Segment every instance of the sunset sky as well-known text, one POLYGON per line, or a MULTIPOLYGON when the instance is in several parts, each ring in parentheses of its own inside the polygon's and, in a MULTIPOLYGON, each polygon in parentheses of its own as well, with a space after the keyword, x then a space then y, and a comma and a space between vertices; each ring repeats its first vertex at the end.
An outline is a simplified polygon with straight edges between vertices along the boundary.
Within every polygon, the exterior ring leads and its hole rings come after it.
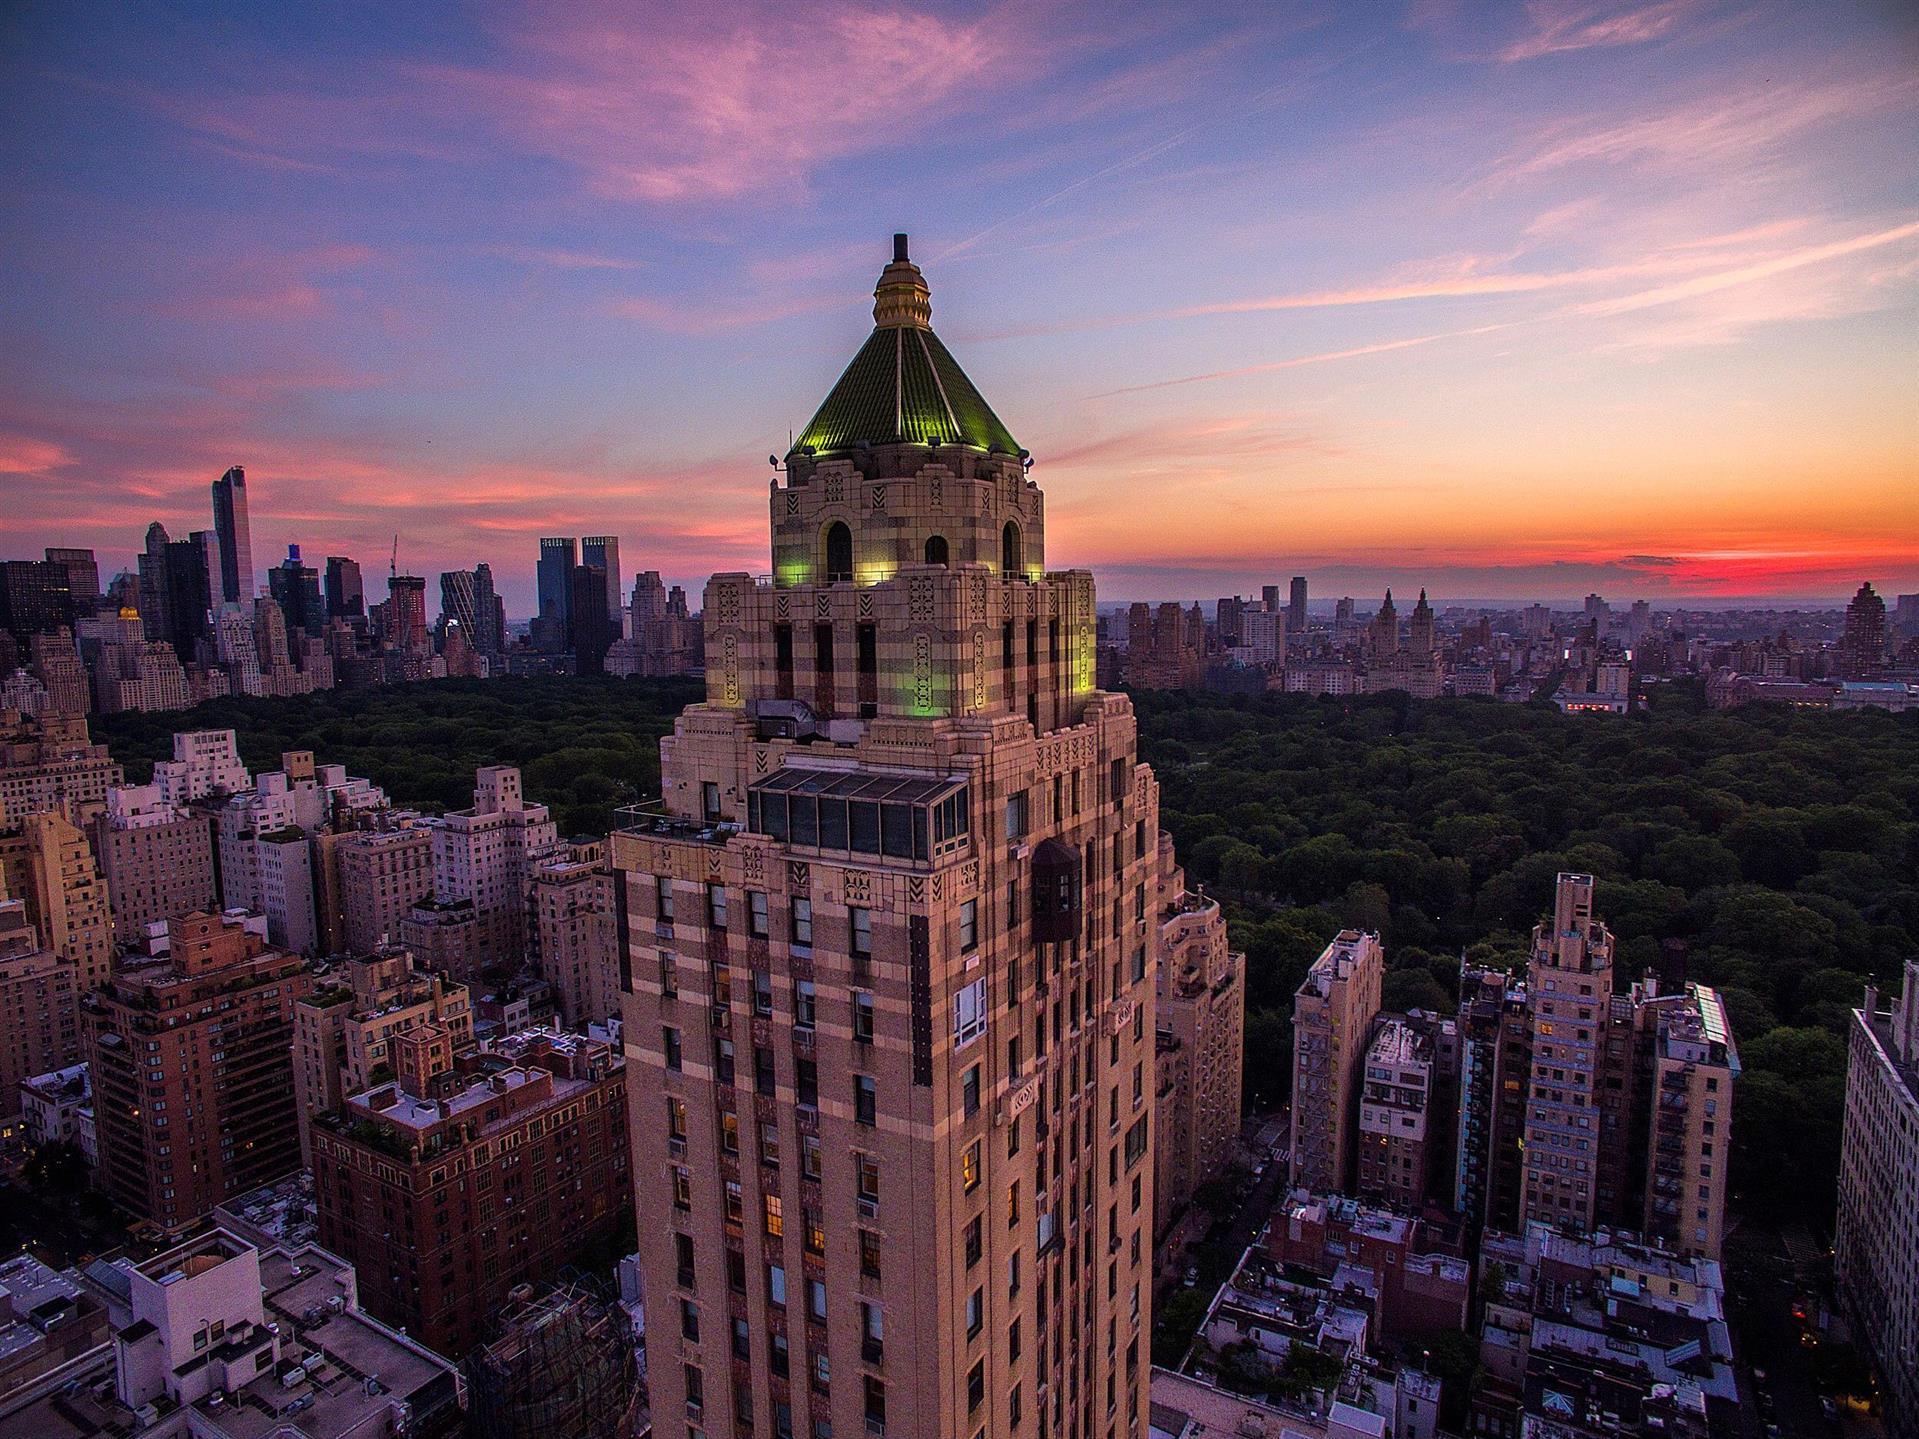
POLYGON ((625 562, 697 588, 713 569, 767 569, 766 454, 784 449, 870 329, 870 288, 902 229, 933 290, 934 325, 1024 446, 1049 497, 1049 565, 1096 567, 1103 599, 1213 597, 1307 573, 1319 599, 1427 584, 1436 599, 1842 597, 1867 577, 1889 592, 1919 590, 1919 19, 1902 1, 1349 5, 597 5, 522 6, 7 6, 0 14, 0 557, 73 542, 98 549, 104 578, 128 563, 152 519, 177 533, 210 526, 207 485, 231 462, 247 466, 261 576, 291 542, 383 572, 397 530, 402 569, 426 575, 488 559, 523 618, 540 534, 618 533, 625 562))

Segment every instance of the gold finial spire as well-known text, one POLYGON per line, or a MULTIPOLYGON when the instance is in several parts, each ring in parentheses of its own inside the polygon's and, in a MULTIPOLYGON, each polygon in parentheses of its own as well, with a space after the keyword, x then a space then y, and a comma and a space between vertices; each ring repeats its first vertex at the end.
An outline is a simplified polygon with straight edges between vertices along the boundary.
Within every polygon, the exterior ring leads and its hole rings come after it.
POLYGON ((878 328, 930 328, 930 292, 919 269, 908 257, 908 236, 897 232, 894 236, 894 259, 883 271, 875 290, 874 321, 878 328))

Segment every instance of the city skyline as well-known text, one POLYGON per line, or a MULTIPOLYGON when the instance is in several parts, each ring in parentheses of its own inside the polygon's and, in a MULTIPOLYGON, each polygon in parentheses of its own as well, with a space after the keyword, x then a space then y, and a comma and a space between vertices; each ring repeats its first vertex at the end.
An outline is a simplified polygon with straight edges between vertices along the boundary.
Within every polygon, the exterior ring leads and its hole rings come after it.
POLYGON ((1426 585, 1438 604, 1610 598, 1840 602, 1864 576, 1888 594, 1919 587, 1915 428, 1896 377, 1911 354, 1919 225, 1911 208, 1914 28, 1885 10, 1843 7, 1810 35, 1784 7, 1541 5, 1471 20, 1430 3, 1396 17, 1118 18, 1095 41, 1075 11, 921 12, 850 6, 625 27, 589 10, 538 20, 414 18, 377 34, 277 13, 212 29, 151 13, 74 32, 45 17, 10 21, 6 225, 25 280, 0 311, 12 344, 0 374, 0 475, 10 490, 9 548, 91 544, 111 575, 155 518, 177 534, 206 525, 206 487, 233 463, 247 466, 257 568, 295 544, 375 566, 400 533, 402 570, 427 575, 489 561, 514 614, 530 613, 537 539, 619 531, 630 561, 697 590, 709 571, 760 568, 758 468, 801 422, 864 324, 844 277, 864 272, 877 235, 906 229, 941 277, 935 322, 1004 410, 1054 500, 1059 560, 1100 570, 1105 600, 1212 596, 1308 573, 1318 598, 1426 585), (808 76, 857 68, 887 75, 852 104, 821 110, 808 76), (1176 480, 1183 504, 1140 508, 1176 480))

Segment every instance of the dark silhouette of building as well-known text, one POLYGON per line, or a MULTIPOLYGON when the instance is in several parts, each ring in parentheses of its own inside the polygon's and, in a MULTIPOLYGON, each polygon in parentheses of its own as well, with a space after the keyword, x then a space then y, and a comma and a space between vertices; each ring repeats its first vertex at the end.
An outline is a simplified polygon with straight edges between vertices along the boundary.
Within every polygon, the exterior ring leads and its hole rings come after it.
POLYGON ((211 487, 215 537, 218 551, 218 599, 224 602, 250 602, 254 597, 255 578, 252 562, 246 481, 243 467, 237 465, 229 468, 211 487))
POLYGON ((326 561, 325 593, 328 618, 357 619, 364 618, 366 610, 360 565, 352 559, 342 556, 329 556, 326 561))
POLYGON ((1882 668, 1885 647, 1886 607, 1882 597, 1875 592, 1869 581, 1862 584, 1847 608, 1843 634, 1838 648, 1843 677, 1853 679, 1870 678, 1882 668))
POLYGON ((269 572, 269 590, 271 597, 280 607, 289 630, 299 630, 315 638, 324 632, 326 616, 322 599, 319 576, 315 568, 302 564, 298 545, 289 545, 287 559, 269 572))
POLYGON ((605 672, 605 658, 614 638, 613 618, 605 606, 606 572, 597 564, 583 564, 573 567, 570 578, 568 646, 574 654, 578 674, 600 674, 605 672))

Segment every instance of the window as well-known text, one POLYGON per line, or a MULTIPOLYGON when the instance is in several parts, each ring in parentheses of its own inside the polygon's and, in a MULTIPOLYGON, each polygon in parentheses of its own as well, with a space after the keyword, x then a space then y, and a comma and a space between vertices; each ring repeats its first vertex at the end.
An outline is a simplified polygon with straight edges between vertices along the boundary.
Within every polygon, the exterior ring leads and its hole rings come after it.
POLYGON ((967 1383, 968 1407, 969 1414, 977 1410, 983 1402, 985 1391, 985 1376, 984 1359, 975 1362, 969 1372, 967 1383))
POLYGON ((802 1139, 802 1173, 809 1179, 818 1180, 822 1173, 820 1140, 814 1135, 804 1135, 802 1139))
POLYGON ((809 1207, 803 1211, 804 1233, 804 1246, 807 1252, 814 1255, 821 1255, 825 1254, 826 1240, 823 1215, 819 1209, 809 1207))
POLYGON ((970 1269, 979 1263, 983 1253, 983 1218, 976 1215, 967 1225, 964 1231, 964 1244, 965 1266, 970 1269))
POLYGON ((723 818, 720 802, 720 791, 717 783, 705 780, 702 784, 702 812, 704 820, 708 823, 716 822, 723 818))
POLYGON ((780 1162, 779 1133, 777 1123, 763 1121, 760 1125, 760 1154, 761 1162, 768 1167, 778 1169, 780 1162))
POLYGON ((963 1047, 980 1037, 986 1030, 988 1014, 987 980, 981 978, 963 986, 954 995, 954 1034, 956 1047, 963 1047))
POLYGON ((809 1279, 807 1285, 809 1315, 815 1320, 824 1323, 827 1318, 827 1290, 824 1281, 817 1279, 809 1279))
POLYGON ((769 1265, 767 1269, 767 1289, 769 1304, 783 1308, 786 1303, 786 1275, 784 1267, 779 1265, 769 1265))
POLYGON ((929 565, 948 565, 949 545, 943 536, 933 535, 926 540, 924 548, 925 563, 929 565))
POLYGON ((849 911, 850 927, 850 953, 857 958, 870 958, 872 954, 872 915, 870 910, 862 907, 851 907, 849 911))
POLYGON ((863 1275, 875 1278, 881 1277, 881 1244, 879 1236, 872 1231, 861 1229, 859 1235, 860 1268, 863 1275))
POLYGON ((1017 839, 1027 834, 1029 808, 1028 795, 1024 790, 1007 799, 1005 814, 1005 837, 1009 840, 1017 839))
POLYGON ((770 1017, 773 1011, 773 992, 771 974, 765 971, 755 971, 753 977, 753 1005, 755 1014, 761 1017, 770 1017))
POLYGON ((766 1233, 770 1236, 779 1237, 783 1235, 783 1203, 780 1196, 769 1194, 764 1196, 764 1221, 766 1233))
POLYGON ((981 1079, 980 1065, 974 1064, 965 1071, 962 1077, 962 1095, 963 1111, 967 1118, 977 1113, 980 1107, 981 1097, 980 1091, 981 1079))
POLYGON ((865 991, 854 991, 851 996, 852 1004, 853 1037, 857 1042, 870 1043, 874 1040, 874 1003, 872 994, 865 991))
POLYGON ((676 1096, 668 1096, 666 1102, 668 1117, 668 1129, 669 1139, 683 1146, 686 1138, 686 1107, 684 1101, 676 1096))
POLYGON ((817 1061, 802 1056, 795 1059, 795 1079, 796 1101, 802 1108, 817 1108, 818 1102, 817 1061))
POLYGON ((797 1028, 805 1030, 814 1029, 816 1021, 816 993, 814 983, 809 980, 798 980, 795 985, 795 1023, 797 1028))
POLYGON ((659 957, 659 969, 662 998, 676 998, 678 993, 677 984, 677 969, 674 957, 670 952, 662 951, 659 957))
POLYGON ((824 557, 823 567, 825 582, 829 584, 853 580, 853 538, 849 528, 844 522, 834 521, 826 529, 823 541, 824 557))
POLYGON ((713 929, 722 930, 727 929, 728 915, 727 890, 723 884, 711 883, 707 886, 709 924, 713 929))
POLYGON ((751 937, 765 939, 768 935, 768 899, 764 892, 749 892, 749 933, 751 937))
POLYGON ((962 952, 967 952, 977 948, 979 937, 978 912, 978 899, 965 900, 960 907, 960 939, 962 952))
POLYGON ((971 1193, 978 1187, 981 1179, 981 1140, 975 1139, 962 1152, 961 1174, 964 1192, 971 1193))
POLYGON ((861 1153, 856 1155, 856 1178, 859 1206, 862 1214, 871 1217, 877 1215, 880 1196, 880 1172, 877 1158, 869 1154, 861 1153))
POLYGON ((674 899, 671 878, 666 876, 658 876, 656 880, 656 910, 658 922, 669 926, 674 920, 674 899))
POLYGON ((868 1127, 876 1125, 877 1099, 876 1080, 871 1076, 857 1074, 854 1078, 854 1106, 856 1123, 868 1127))
POLYGON ((673 1181, 674 1202, 676 1209, 691 1210, 691 1194, 690 1171, 682 1166, 674 1166, 672 1173, 673 1181))
POLYGON ((677 1278, 681 1286, 689 1288, 693 1286, 695 1277, 694 1269, 695 1255, 694 1241, 690 1235, 675 1232, 677 1278))
POLYGON ((668 1026, 662 1028, 664 1060, 667 1070, 678 1072, 682 1070, 681 1032, 676 1028, 668 1026))
POLYGON ((812 907, 810 899, 796 896, 791 903, 791 940, 794 945, 810 947, 813 941, 812 922, 812 907))
POLYGON ((683 1298, 679 1301, 680 1315, 680 1331, 684 1339, 697 1343, 700 1336, 698 1306, 690 1300, 683 1298))

